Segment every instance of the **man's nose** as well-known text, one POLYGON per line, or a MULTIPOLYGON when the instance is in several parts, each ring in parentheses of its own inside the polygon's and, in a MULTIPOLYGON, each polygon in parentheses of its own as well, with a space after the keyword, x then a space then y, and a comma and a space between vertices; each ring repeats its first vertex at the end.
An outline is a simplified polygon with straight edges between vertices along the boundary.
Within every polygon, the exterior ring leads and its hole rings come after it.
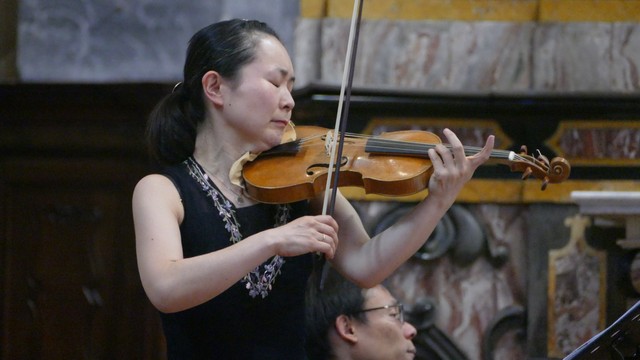
POLYGON ((403 325, 403 331, 405 338, 409 339, 413 339, 415 337, 417 333, 417 329, 411 324, 407 322, 406 321, 403 325))

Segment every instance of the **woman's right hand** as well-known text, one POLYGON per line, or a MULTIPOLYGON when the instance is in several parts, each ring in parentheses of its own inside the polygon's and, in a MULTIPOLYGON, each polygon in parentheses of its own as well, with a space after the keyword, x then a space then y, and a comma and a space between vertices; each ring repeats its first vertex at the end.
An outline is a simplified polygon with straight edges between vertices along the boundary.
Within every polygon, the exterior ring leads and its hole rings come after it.
POLYGON ((269 239, 272 239, 274 248, 277 255, 288 257, 300 255, 308 253, 322 253, 329 259, 333 258, 338 245, 338 224, 330 215, 318 215, 316 216, 307 216, 296 219, 289 223, 273 229, 267 230, 269 239))

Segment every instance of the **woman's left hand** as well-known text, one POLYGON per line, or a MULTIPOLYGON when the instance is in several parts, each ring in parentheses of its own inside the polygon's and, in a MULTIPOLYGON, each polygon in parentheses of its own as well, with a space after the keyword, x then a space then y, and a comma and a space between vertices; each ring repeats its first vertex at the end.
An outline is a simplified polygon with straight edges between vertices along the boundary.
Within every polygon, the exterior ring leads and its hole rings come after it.
POLYGON ((444 134, 451 146, 450 150, 443 144, 436 145, 435 149, 429 149, 428 154, 433 166, 433 173, 429 181, 429 197, 435 196, 442 198, 446 205, 452 205, 461 189, 472 177, 476 169, 488 160, 494 145, 494 135, 489 136, 482 150, 476 154, 471 156, 466 156, 463 145, 453 131, 444 128, 444 134))

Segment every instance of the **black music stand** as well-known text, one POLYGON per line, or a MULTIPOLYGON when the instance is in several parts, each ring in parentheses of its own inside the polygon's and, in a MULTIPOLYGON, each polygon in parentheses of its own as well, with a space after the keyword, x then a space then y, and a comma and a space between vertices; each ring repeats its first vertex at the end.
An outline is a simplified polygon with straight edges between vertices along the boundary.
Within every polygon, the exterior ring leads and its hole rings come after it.
POLYGON ((590 339, 567 356, 562 360, 605 360, 609 359, 614 360, 640 360, 640 300, 628 310, 610 326, 590 339))

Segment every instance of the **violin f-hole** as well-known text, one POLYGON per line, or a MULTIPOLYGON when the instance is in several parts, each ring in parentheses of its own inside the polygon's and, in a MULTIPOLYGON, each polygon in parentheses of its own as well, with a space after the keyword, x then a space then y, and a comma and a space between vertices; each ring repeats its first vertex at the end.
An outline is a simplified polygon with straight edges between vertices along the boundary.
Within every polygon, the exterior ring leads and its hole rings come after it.
MULTIPOLYGON (((311 164, 311 165, 307 167, 306 172, 307 175, 311 176, 315 175, 316 172, 321 171, 322 171, 329 168, 329 164, 327 163, 318 163, 314 164, 311 164), (314 170, 314 168, 319 168, 322 170, 314 170)), ((341 158, 340 165, 338 166, 342 167, 346 165, 349 162, 348 157, 344 156, 341 158)), ((334 171, 336 168, 337 164, 334 164, 334 171)))

